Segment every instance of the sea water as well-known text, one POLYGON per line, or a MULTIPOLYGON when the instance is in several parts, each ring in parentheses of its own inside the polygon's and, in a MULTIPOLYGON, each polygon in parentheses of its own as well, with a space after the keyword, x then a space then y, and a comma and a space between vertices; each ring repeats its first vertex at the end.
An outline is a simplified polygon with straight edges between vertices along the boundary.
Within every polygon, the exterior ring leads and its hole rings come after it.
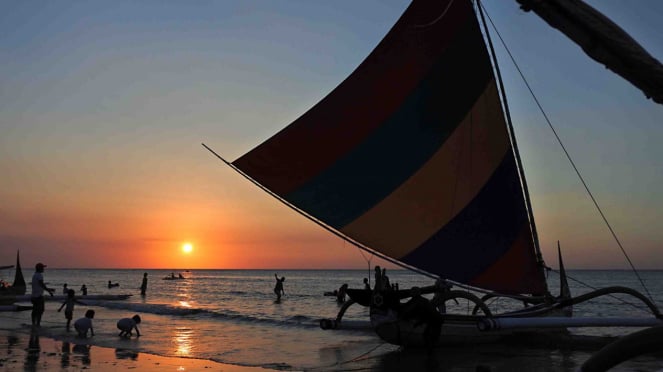
MULTIPOLYGON (((343 330, 322 330, 318 324, 321 318, 335 318, 340 308, 334 297, 323 295, 346 283, 352 288, 363 288, 362 280, 372 274, 366 270, 292 270, 275 272, 266 270, 132 270, 47 269, 44 275, 47 285, 61 295, 65 283, 79 295, 82 284, 87 286, 89 295, 108 294, 132 294, 128 300, 92 302, 86 305, 76 304, 73 321, 82 316, 88 308, 97 312, 93 321, 95 336, 83 341, 66 332, 64 312, 56 312, 62 302, 47 301, 40 335, 58 340, 93 345, 89 357, 94 358, 94 346, 117 349, 119 357, 127 352, 148 353, 165 356, 207 359, 224 363, 282 370, 375 370, 430 369, 431 357, 436 366, 445 369, 472 370, 479 365, 490 366, 493 371, 514 369, 541 370, 576 370, 591 356, 590 352, 543 349, 515 349, 499 345, 487 349, 480 346, 438 349, 432 357, 418 350, 403 350, 383 342, 369 329, 343 330), (141 315, 141 338, 120 339, 116 327, 117 319, 141 315), (278 303, 274 294, 275 274, 286 277, 283 298, 278 303), (141 297, 139 290, 144 272, 148 273, 147 294, 141 297), (172 273, 184 275, 184 280, 163 280, 172 273), (119 283, 119 287, 108 288, 108 281, 119 283)), ((591 291, 582 284, 600 287, 619 285, 634 288, 646 294, 638 278, 630 271, 570 271, 571 288, 574 295, 591 291)), ((604 297, 574 307, 574 314, 580 316, 650 316, 638 300, 622 296, 604 297)), ((431 279, 405 270, 387 270, 392 284, 397 282, 401 289, 434 284, 431 279)), ((663 271, 644 271, 639 274, 659 307, 663 305, 663 271)), ((30 311, 0 313, 3 328, 29 333, 30 311)), ((624 370, 663 370, 663 360, 658 356, 642 356, 618 366, 624 370)), ((348 309, 342 319, 367 323, 368 309, 356 304, 348 309)), ((595 328, 584 332, 594 335, 620 335, 634 330, 617 328, 595 328)), ((509 310, 515 302, 497 299, 490 302, 490 307, 498 311, 509 310)), ((449 306, 455 311, 471 313, 473 306, 460 302, 449 306)), ((549 280, 551 291, 556 295, 559 287, 557 274, 551 274, 549 280)), ((26 281, 30 282, 31 270, 25 270, 26 281)))

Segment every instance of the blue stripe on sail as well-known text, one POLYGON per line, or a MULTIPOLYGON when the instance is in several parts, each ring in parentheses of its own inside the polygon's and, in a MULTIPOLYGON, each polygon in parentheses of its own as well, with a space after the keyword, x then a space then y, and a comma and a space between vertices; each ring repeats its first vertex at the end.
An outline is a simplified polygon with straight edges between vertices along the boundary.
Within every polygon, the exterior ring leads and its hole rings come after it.
POLYGON ((421 246, 399 260, 405 263, 452 280, 466 283, 478 276, 512 247, 513 243, 527 220, 522 191, 513 153, 509 151, 493 175, 473 201, 451 221, 421 246))
POLYGON ((422 82, 388 120, 361 144, 330 167, 295 191, 284 195, 285 199, 320 220, 335 228, 339 229, 356 219, 384 198, 405 181, 435 153, 461 121, 492 79, 491 68, 482 43, 475 47, 470 47, 480 36, 475 22, 468 22, 461 34, 435 64, 422 82), (469 75, 461 71, 470 71, 469 75))

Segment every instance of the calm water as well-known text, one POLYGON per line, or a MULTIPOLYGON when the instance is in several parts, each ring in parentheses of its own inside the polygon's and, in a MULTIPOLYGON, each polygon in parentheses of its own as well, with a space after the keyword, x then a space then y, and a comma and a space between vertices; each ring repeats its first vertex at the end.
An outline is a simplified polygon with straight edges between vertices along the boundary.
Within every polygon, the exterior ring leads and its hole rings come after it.
MULTIPOLYGON (((93 345, 170 356, 199 358, 240 365, 289 370, 356 370, 360 369, 397 370, 404 368, 429 368, 425 356, 416 351, 404 351, 384 343, 370 331, 322 331, 318 324, 319 318, 335 318, 339 308, 333 297, 322 296, 324 292, 336 289, 345 282, 358 289, 369 272, 352 270, 328 271, 280 271, 278 276, 286 276, 284 297, 280 303, 275 303, 273 271, 251 270, 197 270, 181 273, 188 279, 171 281, 161 279, 170 274, 171 270, 147 270, 149 281, 147 295, 141 298, 139 291, 143 270, 81 270, 47 269, 44 276, 47 284, 61 294, 64 282, 78 293, 82 284, 86 284, 89 294, 134 294, 129 300, 104 302, 93 306, 76 305, 74 320, 82 316, 87 308, 95 308, 96 316, 93 322, 96 335, 87 341, 93 345), (140 314, 143 320, 140 327, 143 337, 124 340, 118 338, 115 323, 119 318, 140 314), (107 289, 108 280, 120 283, 120 288, 107 289)), ((591 354, 556 350, 516 350, 496 347, 489 349, 440 349, 434 361, 440 369, 471 370, 478 364, 490 365, 495 370, 510 370, 514 368, 544 370, 576 370, 591 354)), ((596 287, 622 285, 642 290, 636 277, 628 271, 572 271, 572 277, 596 287)), ((576 315, 617 316, 648 316, 645 312, 609 297, 575 307, 576 315)), ((59 340, 78 341, 64 330, 64 314, 56 312, 60 302, 47 302, 42 325, 44 334, 59 340)), ((648 271, 640 273, 659 307, 663 306, 663 271, 648 271)), ((392 283, 398 282, 401 288, 430 285, 431 280, 406 271, 395 270, 388 273, 392 283)), ((5 327, 28 333, 29 311, 14 313, 0 313, 5 327)), ((620 366, 624 370, 663 370, 663 360, 652 357, 641 357, 620 366)), ((343 318, 361 321, 368 320, 368 309, 354 304, 343 318)), ((625 329, 591 329, 592 334, 623 334, 625 329)), ((553 293, 557 293, 558 275, 551 274, 549 280, 553 293)), ((589 291, 572 280, 572 293, 577 294, 589 291)), ((512 305, 506 301, 493 303, 490 307, 506 309, 512 305)), ((459 303, 456 310, 471 311, 467 304, 459 303)), ((33 271, 25 270, 26 281, 30 279, 33 271)))

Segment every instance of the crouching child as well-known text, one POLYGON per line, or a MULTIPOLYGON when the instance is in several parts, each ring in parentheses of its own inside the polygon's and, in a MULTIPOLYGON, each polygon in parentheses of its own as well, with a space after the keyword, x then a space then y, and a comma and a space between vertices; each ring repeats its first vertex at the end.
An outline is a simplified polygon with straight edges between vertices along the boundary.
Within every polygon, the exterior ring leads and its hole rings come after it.
POLYGON ((135 315, 131 318, 124 318, 120 319, 117 323, 117 328, 121 331, 118 336, 128 338, 132 336, 132 331, 135 330, 137 337, 140 337, 140 333, 137 324, 141 324, 141 319, 139 315, 135 315))
POLYGON ((94 332, 92 324, 92 320, 94 317, 95 311, 90 309, 85 312, 85 317, 79 319, 74 323, 74 327, 77 332, 79 337, 86 338, 89 329, 91 336, 94 336, 94 332))

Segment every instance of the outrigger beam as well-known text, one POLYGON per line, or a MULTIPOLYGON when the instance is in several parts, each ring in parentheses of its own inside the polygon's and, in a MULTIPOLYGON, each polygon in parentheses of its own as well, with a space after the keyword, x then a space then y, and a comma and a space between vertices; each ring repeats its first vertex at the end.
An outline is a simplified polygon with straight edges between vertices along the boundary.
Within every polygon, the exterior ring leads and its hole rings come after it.
POLYGON ((625 318, 621 317, 609 318, 590 317, 584 318, 554 317, 533 317, 529 318, 488 318, 480 320, 477 324, 480 331, 490 331, 504 329, 535 328, 558 328, 581 327, 646 327, 663 325, 663 320, 652 318, 625 318))

